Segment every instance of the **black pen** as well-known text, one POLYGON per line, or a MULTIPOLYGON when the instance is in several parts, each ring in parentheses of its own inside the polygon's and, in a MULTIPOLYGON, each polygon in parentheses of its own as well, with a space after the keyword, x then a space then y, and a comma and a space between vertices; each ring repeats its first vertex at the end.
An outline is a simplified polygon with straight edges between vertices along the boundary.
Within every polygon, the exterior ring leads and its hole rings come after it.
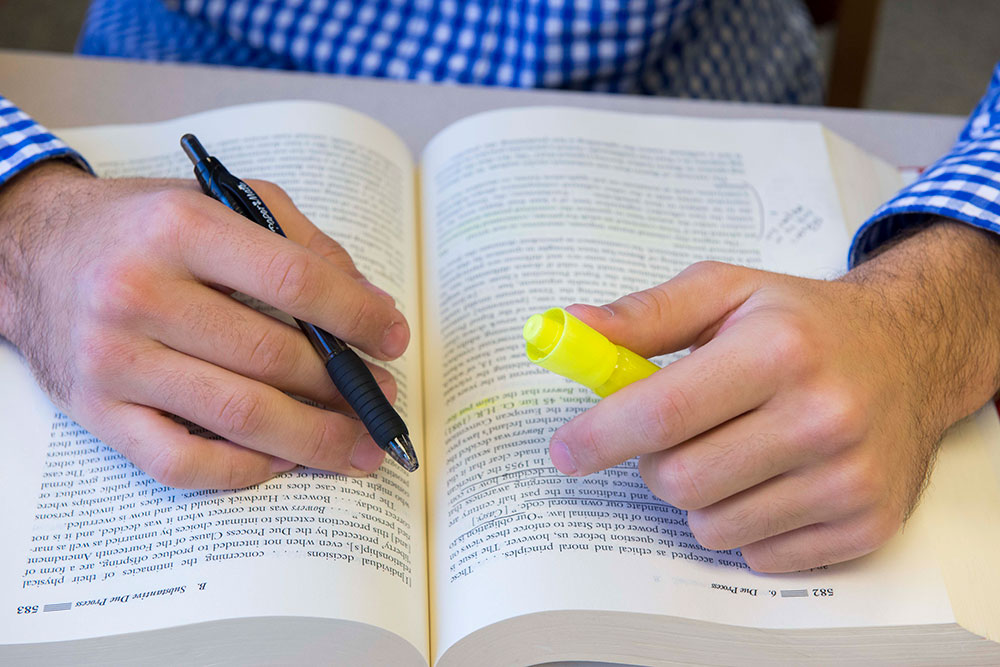
MULTIPOLYGON (((418 467, 418 461, 405 424, 386 398, 370 371, 361 358, 341 340, 319 327, 295 318, 296 322, 319 354, 333 383, 361 420, 378 446, 384 450, 406 470, 413 473, 418 467)), ((259 197, 247 184, 230 174, 217 158, 209 155, 196 137, 186 133, 181 139, 181 146, 194 165, 194 173, 204 192, 246 218, 282 236, 286 236, 275 218, 259 197)))

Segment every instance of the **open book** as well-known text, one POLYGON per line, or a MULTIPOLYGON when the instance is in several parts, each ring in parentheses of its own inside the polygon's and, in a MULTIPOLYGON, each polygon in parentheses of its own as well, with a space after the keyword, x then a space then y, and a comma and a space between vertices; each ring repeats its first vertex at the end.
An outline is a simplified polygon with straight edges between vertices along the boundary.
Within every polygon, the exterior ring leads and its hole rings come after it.
POLYGON ((851 230, 899 185, 897 172, 813 123, 703 120, 546 108, 499 111, 464 119, 436 135, 416 162, 399 137, 367 116, 313 101, 237 106, 159 124, 63 130, 61 136, 85 155, 102 176, 192 176, 178 137, 193 131, 237 176, 277 181, 315 222, 344 244, 370 280, 392 293, 414 328, 410 351, 391 366, 400 386, 398 407, 411 428, 423 466, 411 476, 389 462, 369 479, 352 479, 302 468, 241 492, 187 491, 162 487, 51 407, 10 345, 0 348, 0 417, 5 465, 0 475, 0 661, 298 663, 405 665, 524 665, 569 659, 647 664, 854 660, 938 664, 960 655, 963 663, 1000 661, 1000 620, 1000 427, 994 410, 984 410, 949 434, 924 501, 902 533, 870 557, 809 572, 767 576, 750 571, 737 551, 713 552, 696 544, 683 513, 650 495, 632 462, 581 479, 565 478, 550 465, 546 443, 555 427, 598 400, 589 391, 529 364, 519 328, 530 313, 576 301, 600 302, 665 280, 695 260, 712 259, 821 278, 843 273, 851 230))

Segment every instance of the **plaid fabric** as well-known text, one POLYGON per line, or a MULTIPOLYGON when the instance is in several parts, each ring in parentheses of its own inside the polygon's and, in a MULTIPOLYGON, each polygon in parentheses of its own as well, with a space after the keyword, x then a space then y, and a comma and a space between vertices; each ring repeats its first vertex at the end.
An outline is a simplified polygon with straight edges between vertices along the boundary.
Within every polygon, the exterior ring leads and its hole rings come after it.
POLYGON ((918 179, 906 187, 874 213, 856 233, 849 254, 849 265, 854 266, 863 261, 880 245, 909 227, 925 223, 930 217, 939 216, 960 220, 980 228, 1000 234, 1000 63, 995 69, 986 94, 973 112, 951 151, 925 170, 918 179))
POLYGON ((42 160, 60 157, 64 157, 75 161, 85 169, 90 169, 86 162, 80 155, 69 148, 44 127, 36 122, 5 98, 0 95, 0 186, 19 172, 42 160))
POLYGON ((796 0, 93 0, 78 48, 84 54, 304 70, 402 79, 526 87, 549 87, 785 103, 822 103, 822 86, 814 32, 808 11, 796 0))
MULTIPOLYGON (((820 104, 822 88, 815 35, 807 12, 799 0, 92 0, 78 46, 82 54, 329 72, 415 80, 523 87, 549 87, 767 102, 820 104)), ((0 123, 0 183, 42 158, 66 155, 81 158, 5 101, 0 123)))

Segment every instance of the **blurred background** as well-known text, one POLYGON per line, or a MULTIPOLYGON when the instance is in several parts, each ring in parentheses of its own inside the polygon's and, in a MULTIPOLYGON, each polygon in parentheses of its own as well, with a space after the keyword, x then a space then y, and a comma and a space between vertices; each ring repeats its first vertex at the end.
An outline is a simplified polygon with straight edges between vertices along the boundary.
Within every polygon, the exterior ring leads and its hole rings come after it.
MULTIPOLYGON (((817 24, 827 78, 827 102, 835 106, 966 115, 982 95, 995 64, 1000 60, 1000 0, 811 0, 806 2, 817 24)), ((71 52, 86 11, 88 0, 0 0, 0 48, 71 52)))

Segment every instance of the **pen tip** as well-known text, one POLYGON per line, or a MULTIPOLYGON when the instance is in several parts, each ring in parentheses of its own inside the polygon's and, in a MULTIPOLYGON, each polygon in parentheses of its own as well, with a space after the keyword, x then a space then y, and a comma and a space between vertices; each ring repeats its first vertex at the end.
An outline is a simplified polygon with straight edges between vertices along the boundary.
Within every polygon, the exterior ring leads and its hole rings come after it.
POLYGON ((413 446, 407 434, 403 434, 392 439, 388 442, 385 448, 389 455, 406 470, 409 472, 413 472, 417 470, 419 465, 413 446))

